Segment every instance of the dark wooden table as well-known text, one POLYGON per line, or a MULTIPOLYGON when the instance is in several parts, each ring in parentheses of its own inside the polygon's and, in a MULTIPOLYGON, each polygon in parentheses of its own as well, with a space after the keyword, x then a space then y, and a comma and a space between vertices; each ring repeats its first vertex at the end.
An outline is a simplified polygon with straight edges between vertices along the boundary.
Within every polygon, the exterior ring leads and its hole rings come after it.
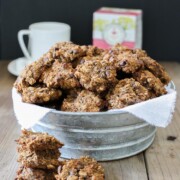
MULTIPOLYGON (((146 179, 155 180, 180 180, 180 98, 178 93, 177 100, 176 109, 174 115, 172 123, 166 128, 158 128, 155 140, 149 149, 135 156, 116 161, 106 162, 102 163, 105 169, 106 175, 106 180, 148 180, 146 179), (169 135, 175 137, 175 139, 168 140, 169 135)), ((17 139, 20 134, 20 127, 17 123, 16 119, 14 115, 11 94, 11 89, 16 78, 7 71, 7 66, 10 61, 0 61, 0 180, 10 180, 14 179, 18 165, 16 161, 17 157, 16 148, 16 144, 14 140, 17 139)), ((175 83, 177 91, 180 92, 180 64, 176 63, 162 63, 166 68, 175 83)))

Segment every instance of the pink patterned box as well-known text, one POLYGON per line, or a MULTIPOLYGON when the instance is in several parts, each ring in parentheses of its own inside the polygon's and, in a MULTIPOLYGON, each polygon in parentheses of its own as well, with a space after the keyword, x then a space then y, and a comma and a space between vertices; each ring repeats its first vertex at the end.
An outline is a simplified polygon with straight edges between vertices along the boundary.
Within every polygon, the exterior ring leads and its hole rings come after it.
POLYGON ((127 9, 115 8, 109 8, 103 7, 93 13, 93 45, 106 49, 110 48, 111 46, 117 43, 120 43, 130 48, 142 48, 142 10, 127 9))

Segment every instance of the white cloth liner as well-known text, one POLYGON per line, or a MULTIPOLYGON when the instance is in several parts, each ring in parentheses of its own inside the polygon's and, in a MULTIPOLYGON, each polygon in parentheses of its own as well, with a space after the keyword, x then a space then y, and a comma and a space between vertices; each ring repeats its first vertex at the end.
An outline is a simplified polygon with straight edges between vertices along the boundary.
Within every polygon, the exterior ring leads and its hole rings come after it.
MULTIPOLYGON (((167 89, 168 93, 165 95, 149 100, 129 106, 122 109, 114 109, 109 111, 116 111, 121 112, 123 111, 128 112, 152 125, 159 127, 165 127, 171 122, 173 111, 174 113, 176 98, 176 94, 177 94, 175 90, 168 88, 167 89)), ((40 120, 46 115, 50 112, 55 110, 35 105, 22 102, 21 94, 17 93, 16 88, 12 88, 12 95, 14 111, 19 124, 23 127, 21 128, 27 128, 27 129, 32 127, 40 120)))

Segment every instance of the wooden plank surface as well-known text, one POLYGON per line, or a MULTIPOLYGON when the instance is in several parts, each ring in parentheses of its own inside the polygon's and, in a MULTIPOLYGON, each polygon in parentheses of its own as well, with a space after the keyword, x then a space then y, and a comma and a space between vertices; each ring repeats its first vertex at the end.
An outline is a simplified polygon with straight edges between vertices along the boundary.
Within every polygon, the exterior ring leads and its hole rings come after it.
POLYGON ((146 180, 148 179, 145 165, 143 153, 139 153, 141 154, 128 158, 127 158, 120 160, 108 162, 105 162, 101 163, 103 166, 105 170, 105 174, 106 180, 146 180))
MULTIPOLYGON (((176 107, 172 122, 166 129, 162 128, 158 128, 158 129, 155 140, 152 146, 145 152, 145 156, 147 168, 150 180, 180 180, 180 96, 178 93, 177 96, 177 100, 176 107), (172 140, 168 140, 167 139, 168 137, 172 140), (173 141, 173 137, 176 138, 173 141), (171 135, 172 137, 172 138, 170 138, 171 135)), ((180 64, 176 63, 166 63, 162 64, 164 65, 172 78, 176 86, 177 92, 180 92, 180 64)))
MULTIPOLYGON (((164 179, 168 179, 179 180, 180 174, 180 152, 180 145, 179 141, 180 129, 180 109, 177 108, 174 116, 173 123, 165 129, 158 128, 157 135, 153 144, 145 153, 141 153, 138 155, 128 158, 120 160, 109 162, 104 162, 102 163, 105 169, 106 175, 106 180, 129 180, 164 179), (166 136, 174 136, 178 138, 173 141, 168 141, 166 136)), ((0 179, 5 180, 9 180, 14 179, 15 175, 18 165, 16 161, 17 157, 15 139, 17 139, 20 134, 20 127, 17 123, 14 115, 13 110, 11 95, 11 89, 14 82, 16 78, 8 73, 7 69, 7 65, 10 61, 0 61, 0 128, 1 126, 0 135, 0 179)), ((178 68, 180 71, 180 65, 176 63, 165 63, 164 66, 167 67, 168 71, 172 77, 175 82, 178 92, 180 92, 180 72, 178 72, 178 68)), ((180 100, 178 95, 177 105, 180 104, 180 100)))
POLYGON ((17 157, 16 150, 16 146, 14 140, 18 138, 20 131, 20 127, 17 123, 13 112, 12 100, 11 95, 11 89, 14 82, 16 78, 7 72, 7 63, 10 61, 0 61, 0 129, 0 179, 5 180, 10 180, 14 179, 17 168, 17 164, 16 161, 17 157))

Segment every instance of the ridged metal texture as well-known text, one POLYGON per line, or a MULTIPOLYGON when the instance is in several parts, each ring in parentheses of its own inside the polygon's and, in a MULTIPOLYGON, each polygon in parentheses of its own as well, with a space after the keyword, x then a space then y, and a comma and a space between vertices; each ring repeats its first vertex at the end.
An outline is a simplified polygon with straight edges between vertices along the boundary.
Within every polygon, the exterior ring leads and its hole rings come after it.
POLYGON ((153 141, 155 134, 156 128, 130 114, 126 113, 113 112, 89 113, 74 113, 60 112, 54 111, 47 115, 33 127, 33 131, 43 132, 47 132, 55 137, 66 145, 61 149, 62 157, 67 158, 77 158, 81 156, 88 155, 95 158, 100 161, 120 159, 126 157, 136 154, 142 151, 148 147, 153 141))

